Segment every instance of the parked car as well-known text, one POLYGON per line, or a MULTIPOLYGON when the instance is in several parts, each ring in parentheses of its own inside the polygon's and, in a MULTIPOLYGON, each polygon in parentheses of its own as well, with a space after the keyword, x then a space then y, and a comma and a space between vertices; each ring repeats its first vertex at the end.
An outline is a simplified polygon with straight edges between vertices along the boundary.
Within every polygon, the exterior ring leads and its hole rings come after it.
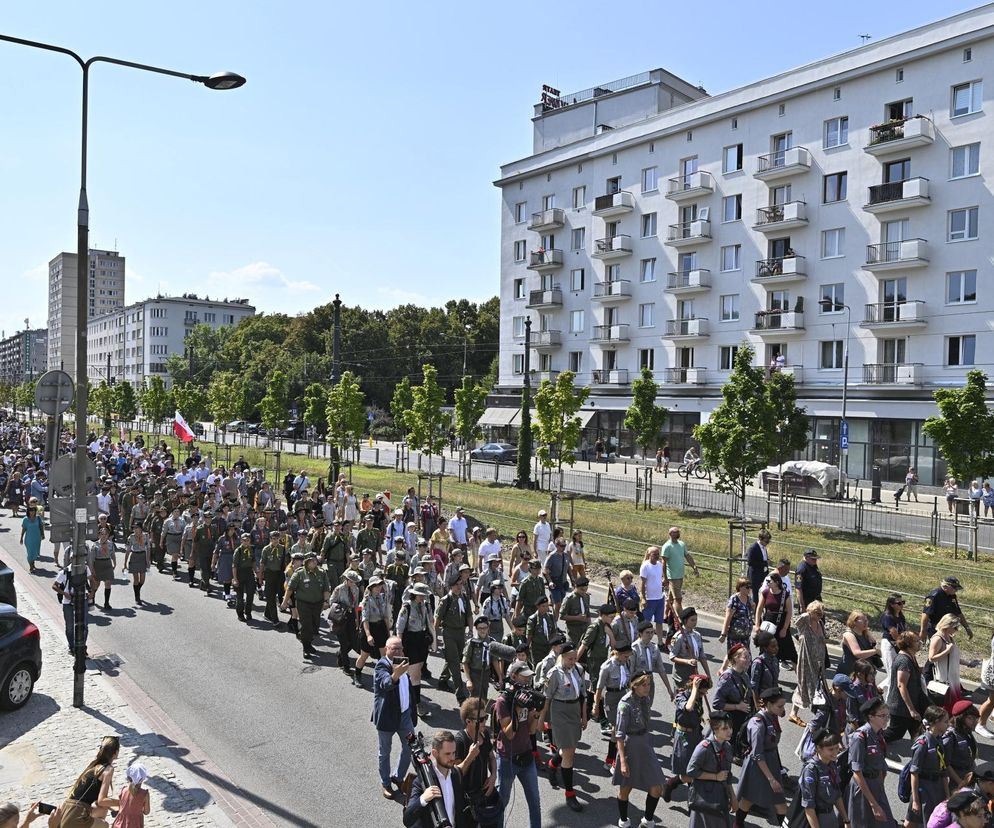
POLYGON ((17 603, 17 599, 14 584, 14 571, 0 559, 0 603, 8 604, 16 607, 17 603))
POLYGON ((226 431, 233 433, 245 433, 249 424, 243 420, 236 420, 228 423, 226 427, 226 431))
POLYGON ((198 436, 202 436, 205 432, 204 426, 199 421, 195 421, 189 424, 192 432, 198 436))
POLYGON ((305 435, 306 426, 304 422, 300 420, 291 420, 285 428, 277 430, 277 436, 286 438, 299 439, 303 439, 305 435))
POLYGON ((39 628, 35 624, 18 614, 15 607, 5 603, 0 605, 0 709, 15 710, 27 703, 33 692, 34 686, 41 674, 42 660, 39 628))
POLYGON ((517 448, 515 445, 506 443, 487 443, 469 452, 471 459, 480 460, 494 461, 502 463, 513 463, 517 461, 517 448))
POLYGON ((257 435, 266 433, 264 427, 259 423, 247 423, 246 425, 245 432, 249 434, 255 434, 257 435))

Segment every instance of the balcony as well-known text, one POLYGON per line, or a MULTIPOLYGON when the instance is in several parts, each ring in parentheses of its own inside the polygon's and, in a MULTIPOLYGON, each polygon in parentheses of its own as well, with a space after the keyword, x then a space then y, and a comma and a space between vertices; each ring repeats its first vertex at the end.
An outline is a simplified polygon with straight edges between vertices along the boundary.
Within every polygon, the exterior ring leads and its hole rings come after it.
POLYGON ((706 373, 704 368, 668 368, 663 370, 663 383, 672 384, 703 385, 706 381, 706 373))
POLYGON ((806 280, 806 260, 804 256, 793 255, 756 261, 756 275, 751 280, 755 283, 760 284, 779 285, 806 280))
POLYGON ((690 294, 707 292, 711 287, 711 272, 707 269, 694 269, 684 271, 670 272, 668 276, 666 292, 673 294, 690 294))
POLYGON ((551 382, 555 382, 560 372, 559 370, 532 370, 532 381, 533 385, 537 383, 539 384, 544 381, 547 380, 551 382))
POLYGON ((934 125, 929 118, 922 116, 914 116, 908 119, 890 121, 870 128, 869 142, 864 148, 865 152, 877 157, 900 153, 910 148, 932 144, 935 138, 934 125))
POLYGON ((592 385, 607 386, 627 386, 629 383, 629 373, 627 369, 594 369, 592 372, 592 385))
POLYGON ((626 301, 631 298, 631 282, 628 280, 616 280, 616 281, 595 282, 593 293, 591 300, 595 302, 599 302, 603 304, 615 304, 626 301))
POLYGON ((595 240, 594 250, 591 255, 594 258, 602 260, 612 260, 626 257, 632 255, 631 237, 627 235, 619 235, 595 240))
POLYGON ((758 209, 756 223, 752 229, 765 233, 777 232, 805 226, 809 223, 806 216, 806 203, 802 201, 794 201, 779 205, 775 205, 758 209))
POLYGON ((912 330, 925 327, 927 323, 927 319, 925 315, 925 302, 918 300, 909 301, 866 304, 864 318, 861 327, 872 330, 876 329, 889 331, 902 330, 912 330))
POLYGON ((533 348, 540 351, 545 350, 553 350, 561 347, 562 341, 561 330, 540 330, 542 331, 533 332, 531 338, 531 344, 533 348))
POLYGON ((599 196, 595 198, 592 215, 605 218, 625 215, 632 212, 634 208, 634 200, 632 194, 626 191, 621 191, 616 193, 599 196))
POLYGON ((903 363, 899 364, 863 364, 863 385, 879 385, 909 386, 920 385, 923 381, 923 363, 903 363))
POLYGON ((531 309, 551 309, 561 307, 563 303, 562 292, 558 286, 550 289, 533 290, 529 292, 529 299, 526 308, 531 309))
POLYGON ((752 333, 762 336, 773 334, 778 336, 800 334, 804 332, 804 314, 798 311, 776 310, 769 310, 756 313, 752 333))
POLYGON ((701 171, 694 172, 668 179, 667 198, 677 202, 689 201, 714 193, 713 179, 710 173, 701 171))
POLYGON ((613 324, 611 325, 594 325, 591 338, 591 342, 595 343, 610 344, 629 341, 629 324, 613 324))
POLYGON ((666 330, 662 337, 668 341, 693 340, 709 337, 709 320, 705 318, 693 318, 691 319, 683 319, 667 320, 666 325, 666 330))
POLYGON ((711 224, 709 220, 696 219, 691 221, 683 222, 669 226, 666 244, 679 248, 693 246, 711 241, 711 224))
POLYGON ((554 249, 546 250, 540 249, 530 253, 527 268, 538 272, 547 272, 555 270, 563 266, 563 251, 560 249, 554 249))
POLYGON ((871 186, 869 190, 869 202, 862 207, 866 212, 877 214, 928 205, 931 201, 928 190, 929 180, 922 177, 915 177, 904 181, 892 182, 871 186))
POLYGON ((809 151, 803 147, 792 147, 792 148, 759 156, 757 170, 753 177, 762 181, 771 181, 785 178, 808 171, 811 166, 811 159, 809 151))
POLYGON ((565 213, 563 209, 559 208, 553 208, 537 212, 532 214, 531 219, 527 226, 527 230, 543 233, 560 229, 564 227, 565 223, 565 213))
POLYGON ((927 255, 927 242, 923 239, 910 239, 899 241, 887 242, 867 246, 867 257, 862 269, 878 272, 928 266, 929 262, 927 255))

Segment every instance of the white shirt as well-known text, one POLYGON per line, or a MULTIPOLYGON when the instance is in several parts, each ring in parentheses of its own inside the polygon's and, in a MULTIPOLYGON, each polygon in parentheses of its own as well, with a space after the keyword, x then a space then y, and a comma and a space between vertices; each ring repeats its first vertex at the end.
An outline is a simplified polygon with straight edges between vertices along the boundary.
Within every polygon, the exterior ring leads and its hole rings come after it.
POLYGON ((661 557, 655 565, 649 560, 644 560, 640 568, 640 576, 646 580, 645 591, 645 597, 646 601, 662 599, 664 596, 662 584, 663 578, 663 569, 664 563, 661 557))
MULTIPOLYGON (((432 759, 432 763, 441 793, 445 809, 450 823, 454 825, 456 821, 454 793, 452 774, 451 770, 444 774, 438 767, 434 759, 432 759)), ((419 799, 423 808, 429 804, 423 793, 419 799)))
MULTIPOLYGON (((55 578, 54 584, 63 588, 62 604, 70 606, 73 602, 73 589, 70 582, 71 578, 67 569, 63 568, 55 578)), ((90 567, 86 566, 86 578, 89 580, 91 576, 90 567)))
POLYGON ((406 673, 400 676, 398 685, 400 706, 401 713, 409 709, 410 703, 410 679, 406 673))
POLYGON ((490 558, 500 558, 502 547, 500 541, 495 539, 493 542, 487 540, 481 543, 478 552, 482 567, 485 569, 490 558))
POLYGON ((467 543, 467 520, 463 517, 455 517, 448 521, 449 531, 455 543, 462 544, 467 543))
POLYGON ((548 552, 548 548, 552 537, 552 525, 547 521, 538 521, 533 528, 533 534, 535 538, 536 553, 539 557, 543 565, 548 552))

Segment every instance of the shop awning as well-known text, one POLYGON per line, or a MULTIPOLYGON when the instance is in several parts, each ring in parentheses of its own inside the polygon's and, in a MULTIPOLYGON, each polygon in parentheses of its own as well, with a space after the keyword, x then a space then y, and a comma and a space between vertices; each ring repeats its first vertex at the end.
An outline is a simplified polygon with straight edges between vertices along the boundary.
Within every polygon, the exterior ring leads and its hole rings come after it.
MULTIPOLYGON (((586 428, 590 421, 594 416, 597 411, 591 410, 580 410, 577 414, 581 422, 581 428, 586 428)), ((520 409, 515 409, 514 417, 510 424, 516 426, 520 426, 520 409)), ((535 409, 531 409, 531 418, 533 422, 537 413, 535 409)))
POLYGON ((513 408, 506 408, 492 407, 486 409, 482 417, 479 419, 478 424, 482 426, 501 427, 510 425, 513 419, 517 416, 519 409, 513 408))

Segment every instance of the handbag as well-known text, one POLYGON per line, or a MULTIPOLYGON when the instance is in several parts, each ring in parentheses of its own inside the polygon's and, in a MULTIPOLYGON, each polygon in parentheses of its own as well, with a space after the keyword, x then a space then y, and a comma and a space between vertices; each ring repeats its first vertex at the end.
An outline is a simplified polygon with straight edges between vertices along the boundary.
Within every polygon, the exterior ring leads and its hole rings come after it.
POLYGON ((818 685, 811 699, 810 709, 813 709, 817 707, 824 707, 828 706, 827 695, 825 688, 825 683, 824 672, 819 673, 818 681, 818 685))
POLYGON ((777 634, 778 630, 776 623, 769 621, 763 621, 760 625, 760 630, 775 635, 777 634))
POLYGON ((938 705, 943 705, 950 688, 949 684, 933 679, 927 683, 926 690, 932 701, 938 705))
POLYGON ((981 676, 982 682, 986 688, 994 688, 994 659, 988 658, 983 660, 981 667, 981 676))

